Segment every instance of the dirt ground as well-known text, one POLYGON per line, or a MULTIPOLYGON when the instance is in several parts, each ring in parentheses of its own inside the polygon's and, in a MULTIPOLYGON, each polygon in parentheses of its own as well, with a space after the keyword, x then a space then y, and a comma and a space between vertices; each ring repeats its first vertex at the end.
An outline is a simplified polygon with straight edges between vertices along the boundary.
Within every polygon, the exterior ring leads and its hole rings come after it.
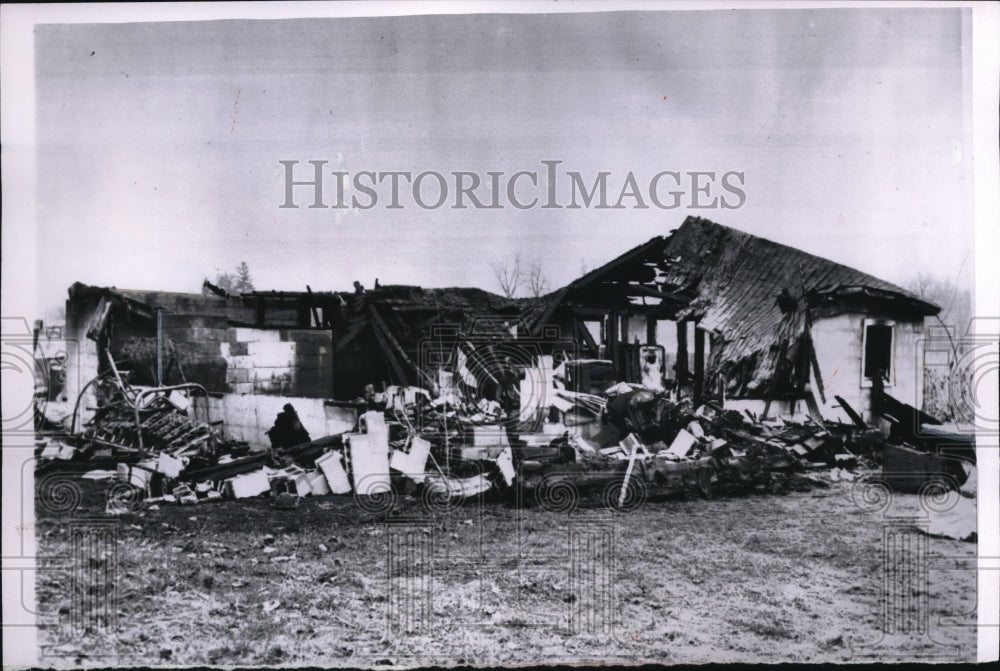
POLYGON ((929 537, 914 531, 923 513, 916 496, 895 496, 885 507, 850 483, 785 495, 726 496, 708 500, 648 500, 631 513, 604 510, 597 497, 520 510, 496 501, 445 507, 409 497, 365 501, 344 497, 305 498, 295 510, 280 510, 264 499, 147 509, 114 517, 103 515, 103 485, 82 482, 78 500, 59 509, 36 500, 37 584, 42 664, 322 665, 335 666, 605 662, 816 662, 975 659, 975 603, 975 544, 929 537))

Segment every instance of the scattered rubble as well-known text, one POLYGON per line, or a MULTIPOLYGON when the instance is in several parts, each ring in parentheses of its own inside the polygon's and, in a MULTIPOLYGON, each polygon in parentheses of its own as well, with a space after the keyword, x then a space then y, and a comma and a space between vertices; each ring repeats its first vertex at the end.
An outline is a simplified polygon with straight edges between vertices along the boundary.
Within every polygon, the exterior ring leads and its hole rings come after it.
POLYGON ((602 393, 577 392, 564 385, 582 370, 602 370, 591 362, 565 361, 553 369, 551 357, 540 356, 535 367, 552 381, 542 400, 521 393, 521 405, 474 397, 451 382, 452 374, 441 371, 433 390, 416 387, 369 387, 357 403, 366 408, 350 431, 311 440, 291 403, 285 404, 268 433, 271 449, 254 451, 245 443, 224 439, 221 425, 196 416, 194 398, 205 391, 195 384, 153 388, 131 387, 111 362, 112 374, 98 380, 103 401, 91 421, 74 433, 40 446, 40 462, 87 461, 91 467, 83 477, 113 480, 107 510, 112 513, 160 503, 197 504, 215 500, 271 497, 278 508, 293 509, 304 496, 349 495, 376 499, 392 493, 422 496, 431 503, 495 494, 519 505, 568 506, 589 492, 599 492, 609 507, 637 506, 650 494, 711 496, 756 491, 778 494, 873 476, 900 491, 917 491, 929 481, 956 491, 969 477, 955 458, 934 453, 914 433, 902 433, 899 416, 912 420, 912 410, 887 396, 881 405, 896 423, 891 443, 858 419, 847 425, 809 418, 799 423, 755 417, 706 402, 698 407, 672 390, 625 383, 610 384, 602 393))

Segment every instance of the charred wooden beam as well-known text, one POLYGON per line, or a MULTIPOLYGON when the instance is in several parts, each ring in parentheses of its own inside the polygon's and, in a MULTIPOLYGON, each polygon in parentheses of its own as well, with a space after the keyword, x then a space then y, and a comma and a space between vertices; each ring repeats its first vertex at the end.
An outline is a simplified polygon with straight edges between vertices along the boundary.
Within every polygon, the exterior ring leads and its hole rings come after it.
POLYGON ((683 320, 676 322, 677 350, 677 354, 675 366, 676 378, 681 385, 689 379, 688 353, 687 332, 687 322, 683 320))
POLYGON ((705 337, 705 331, 696 326, 695 331, 694 373, 693 388, 694 402, 696 406, 701 404, 703 400, 703 396, 705 365, 704 355, 705 337))

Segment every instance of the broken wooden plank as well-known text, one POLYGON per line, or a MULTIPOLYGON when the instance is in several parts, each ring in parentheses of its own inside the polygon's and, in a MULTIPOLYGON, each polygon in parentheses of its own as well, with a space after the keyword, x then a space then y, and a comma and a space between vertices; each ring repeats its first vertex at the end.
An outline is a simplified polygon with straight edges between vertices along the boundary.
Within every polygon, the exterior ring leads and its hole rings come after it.
POLYGON ((859 428, 866 429, 868 428, 866 424, 859 414, 852 408, 848 402, 838 395, 833 396, 844 411, 855 424, 859 428))

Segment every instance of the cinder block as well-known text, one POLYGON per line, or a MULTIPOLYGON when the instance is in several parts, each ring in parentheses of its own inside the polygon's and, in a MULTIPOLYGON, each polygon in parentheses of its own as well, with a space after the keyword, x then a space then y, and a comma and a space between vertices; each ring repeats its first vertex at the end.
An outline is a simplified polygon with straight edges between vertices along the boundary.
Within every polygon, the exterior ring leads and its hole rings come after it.
POLYGON ((329 452, 316 459, 316 464, 323 473, 328 483, 329 489, 335 494, 343 494, 350 493, 351 487, 347 474, 342 464, 342 458, 339 452, 329 452))
POLYGON ((294 351, 294 343, 281 341, 258 341, 248 343, 249 352, 251 355, 264 353, 294 351))
POLYGON ((327 495, 332 493, 325 475, 320 471, 307 472, 306 476, 313 494, 318 496, 323 495, 327 495))
POLYGON ((418 436, 413 439, 408 452, 393 450, 390 460, 390 467, 403 473, 418 482, 422 482, 431 445, 429 441, 418 436))
POLYGON ((254 369, 254 361, 252 357, 248 356, 232 356, 228 361, 229 366, 233 368, 254 369))
POLYGON ((227 383, 232 384, 246 383, 251 382, 250 371, 244 368, 232 368, 232 367, 227 370, 227 383))
POLYGON ((276 330, 245 328, 246 329, 236 329, 243 332, 237 334, 237 340, 242 342, 253 343, 258 343, 265 342, 276 343, 281 341, 281 336, 280 332, 276 330))
POLYGON ((253 359, 254 367, 292 366, 294 362, 295 356, 294 343, 276 343, 259 342, 255 343, 249 343, 249 356, 253 359))
POLYGON ((175 342, 175 347, 178 352, 187 357, 203 361, 219 358, 221 359, 219 343, 206 340, 194 341, 175 342))
POLYGON ((255 329, 237 327, 233 329, 235 340, 242 343, 248 342, 256 339, 256 334, 257 330, 255 329))
POLYGON ((369 426, 370 433, 364 434, 349 434, 345 436, 348 442, 353 473, 357 493, 361 495, 369 495, 386 492, 391 490, 389 471, 389 452, 384 431, 373 431, 374 427, 369 426))
POLYGON ((322 408, 313 403, 309 403, 297 401, 292 404, 296 409, 301 421, 306 428, 313 427, 310 435, 318 434, 322 435, 323 428, 325 425, 325 417, 322 408))
POLYGON ((254 472, 236 476, 226 481, 226 485, 231 495, 235 498, 246 498, 259 495, 270 490, 270 486, 267 477, 263 470, 254 472))

